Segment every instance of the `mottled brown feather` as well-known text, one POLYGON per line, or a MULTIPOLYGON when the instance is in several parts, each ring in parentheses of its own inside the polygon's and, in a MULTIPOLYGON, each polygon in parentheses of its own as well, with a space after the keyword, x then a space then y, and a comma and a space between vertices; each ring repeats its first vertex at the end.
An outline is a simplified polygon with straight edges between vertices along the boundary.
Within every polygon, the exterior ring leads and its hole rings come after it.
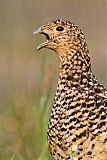
POLYGON ((58 80, 56 93, 49 122, 47 134, 48 136, 48 143, 50 152, 55 160, 106 160, 107 158, 107 90, 101 85, 93 74, 91 68, 89 52, 85 38, 83 33, 80 28, 78 28, 75 24, 65 20, 59 19, 47 24, 40 27, 39 32, 46 35, 47 39, 47 43, 38 49, 45 47, 49 48, 55 51, 60 59, 59 76, 58 80))

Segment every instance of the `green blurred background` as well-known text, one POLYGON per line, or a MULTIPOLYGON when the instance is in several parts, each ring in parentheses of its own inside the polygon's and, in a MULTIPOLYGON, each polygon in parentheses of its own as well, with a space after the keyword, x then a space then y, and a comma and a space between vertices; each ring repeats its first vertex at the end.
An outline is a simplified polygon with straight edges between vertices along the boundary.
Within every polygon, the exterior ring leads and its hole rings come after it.
POLYGON ((47 160, 51 158, 48 152, 46 138, 46 133, 49 116, 53 102, 57 80, 58 72, 58 58, 54 52, 46 49, 41 50, 37 52, 35 47, 43 41, 44 37, 39 35, 35 36, 32 34, 34 29, 47 22, 57 18, 63 18, 72 21, 78 25, 84 31, 88 44, 90 51, 92 66, 93 70, 99 81, 107 87, 107 40, 107 0, 53 0, 55 1, 47 0, 0 0, 0 160, 47 160))

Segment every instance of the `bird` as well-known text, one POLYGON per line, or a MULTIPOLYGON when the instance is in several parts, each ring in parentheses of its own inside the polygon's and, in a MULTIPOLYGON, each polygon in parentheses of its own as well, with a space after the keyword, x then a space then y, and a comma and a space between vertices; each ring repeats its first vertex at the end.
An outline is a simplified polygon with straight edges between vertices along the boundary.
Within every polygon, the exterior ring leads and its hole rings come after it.
POLYGON ((37 48, 38 51, 43 48, 47 48, 52 50, 56 52, 59 58, 59 73, 56 91, 53 106, 51 110, 51 114, 49 119, 47 135, 48 147, 51 154, 54 160, 107 160, 107 91, 105 87, 98 81, 96 77, 93 73, 91 65, 90 54, 84 33, 76 24, 67 20, 61 19, 56 19, 41 26, 32 33, 37 34, 37 33, 45 35, 46 41, 40 44, 37 48))

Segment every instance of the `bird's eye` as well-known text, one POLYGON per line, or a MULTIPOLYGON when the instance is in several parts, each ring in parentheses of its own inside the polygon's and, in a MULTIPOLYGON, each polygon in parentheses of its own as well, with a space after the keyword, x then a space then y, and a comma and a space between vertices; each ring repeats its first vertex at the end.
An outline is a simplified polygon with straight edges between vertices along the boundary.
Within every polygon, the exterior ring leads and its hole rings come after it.
POLYGON ((59 26, 55 29, 58 31, 63 31, 65 29, 61 26, 59 26))

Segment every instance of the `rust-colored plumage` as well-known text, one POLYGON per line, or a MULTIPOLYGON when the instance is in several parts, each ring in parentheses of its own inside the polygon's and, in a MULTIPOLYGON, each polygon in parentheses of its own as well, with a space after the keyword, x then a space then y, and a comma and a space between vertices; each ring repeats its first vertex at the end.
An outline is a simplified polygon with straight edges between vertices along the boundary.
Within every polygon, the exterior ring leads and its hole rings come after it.
POLYGON ((40 33, 46 35, 47 41, 39 45, 38 49, 45 47, 54 50, 58 55, 60 59, 59 76, 56 93, 49 122, 47 134, 48 134, 48 141, 49 149, 51 153, 55 160, 107 160, 107 90, 101 85, 93 74, 91 70, 91 66, 89 52, 85 38, 83 33, 80 28, 79 28, 74 24, 68 21, 60 19, 42 26, 37 30, 33 33, 40 33))

